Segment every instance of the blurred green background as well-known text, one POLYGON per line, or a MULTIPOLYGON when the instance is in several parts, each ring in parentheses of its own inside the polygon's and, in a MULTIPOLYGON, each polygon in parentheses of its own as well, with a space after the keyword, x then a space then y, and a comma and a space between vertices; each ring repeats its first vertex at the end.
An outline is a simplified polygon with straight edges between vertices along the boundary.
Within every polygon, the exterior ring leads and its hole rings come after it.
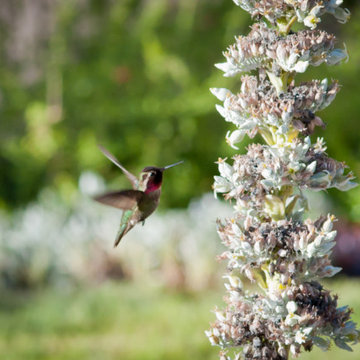
MULTIPOLYGON (((237 80, 223 78, 212 64, 223 61, 222 52, 233 41, 234 35, 246 34, 252 21, 248 15, 229 0, 60 0, 2 0, 0 8, 0 304, 0 358, 8 359, 216 359, 217 349, 211 348, 203 333, 214 316, 208 311, 216 304, 221 305, 224 292, 221 283, 223 266, 213 260, 222 250, 215 232, 215 219, 229 212, 228 207, 211 199, 209 195, 218 157, 231 157, 235 152, 225 144, 224 137, 229 127, 214 109, 217 100, 209 93, 209 87, 228 87, 235 91, 239 84, 237 80), (120 216, 118 211, 101 207, 90 200, 90 194, 108 188, 116 189, 129 186, 127 180, 97 149, 98 142, 110 149, 130 171, 138 172, 146 165, 162 166, 183 159, 185 164, 166 173, 159 212, 151 217, 144 228, 134 229, 116 251, 111 248, 120 216)), ((319 66, 307 72, 299 79, 338 79, 343 88, 331 106, 320 114, 327 125, 326 131, 319 129, 314 136, 323 136, 327 142, 329 155, 348 164, 359 179, 360 172, 359 116, 360 72, 360 6, 357 0, 345 0, 343 5, 352 11, 351 22, 341 26, 330 16, 325 17, 320 27, 337 34, 339 48, 345 41, 350 57, 350 62, 336 67, 319 66)), ((352 264, 349 273, 358 274, 360 270, 359 230, 360 214, 360 186, 346 194, 333 190, 313 197, 313 215, 330 210, 341 218, 339 229, 343 246, 338 248, 341 265, 352 264)), ((341 294, 341 304, 351 304, 357 312, 355 319, 360 320, 360 301, 354 294, 358 281, 344 278, 328 285, 341 294)), ((345 359, 359 359, 359 351, 355 352, 345 359)), ((325 356, 335 360, 339 353, 335 352, 325 356)))

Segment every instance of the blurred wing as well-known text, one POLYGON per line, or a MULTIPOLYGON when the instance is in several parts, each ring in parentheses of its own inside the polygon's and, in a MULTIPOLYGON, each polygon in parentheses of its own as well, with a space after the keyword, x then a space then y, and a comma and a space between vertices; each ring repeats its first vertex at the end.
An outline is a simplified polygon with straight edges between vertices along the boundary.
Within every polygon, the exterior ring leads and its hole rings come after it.
POLYGON ((143 196, 144 192, 137 190, 125 190, 121 191, 111 192, 105 194, 94 197, 94 200, 106 205, 125 210, 129 210, 134 208, 143 196))
POLYGON ((99 148, 104 155, 112 162, 121 169, 130 181, 132 184, 134 189, 137 189, 139 184, 138 185, 138 180, 135 175, 134 175, 124 168, 113 154, 112 154, 103 147, 100 145, 98 145, 99 148))

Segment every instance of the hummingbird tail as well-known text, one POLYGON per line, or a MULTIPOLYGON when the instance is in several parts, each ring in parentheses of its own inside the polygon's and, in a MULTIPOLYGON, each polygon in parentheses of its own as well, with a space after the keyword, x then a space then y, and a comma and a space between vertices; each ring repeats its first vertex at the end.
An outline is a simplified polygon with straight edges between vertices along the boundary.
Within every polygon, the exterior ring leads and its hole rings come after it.
POLYGON ((124 235, 130 230, 131 230, 134 225, 128 224, 127 225, 126 223, 121 225, 116 237, 114 244, 114 247, 117 247, 124 235))

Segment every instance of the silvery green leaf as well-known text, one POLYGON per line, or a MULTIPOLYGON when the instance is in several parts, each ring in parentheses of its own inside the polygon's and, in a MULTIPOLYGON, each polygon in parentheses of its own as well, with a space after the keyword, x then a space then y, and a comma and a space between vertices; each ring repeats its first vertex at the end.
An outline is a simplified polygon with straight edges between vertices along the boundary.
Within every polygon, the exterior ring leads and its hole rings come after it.
POLYGON ((255 56, 253 57, 241 59, 243 60, 241 62, 237 64, 237 70, 234 74, 234 75, 230 75, 228 76, 233 76, 236 74, 242 72, 248 72, 256 69, 261 66, 268 61, 267 57, 265 56, 255 56))
POLYGON ((286 59, 285 60, 290 71, 290 68, 293 68, 294 64, 296 67, 296 64, 302 60, 298 60, 300 55, 295 52, 293 50, 290 54, 290 56, 286 59))
POLYGON ((233 224, 232 222, 231 228, 232 226, 232 230, 236 236, 241 237, 239 236, 243 235, 243 232, 239 226, 234 222, 233 224))
POLYGON ((347 344, 345 340, 341 338, 335 338, 334 342, 336 346, 337 346, 342 349, 352 352, 353 351, 351 347, 347 344))
POLYGON ((238 150, 239 149, 237 146, 233 145, 242 141, 245 135, 245 131, 241 130, 236 130, 232 132, 228 131, 226 135, 226 142, 233 148, 238 150))
POLYGON ((358 183, 350 181, 346 181, 345 183, 337 184, 335 184, 335 187, 340 190, 343 191, 347 191, 354 188, 358 186, 358 183))
POLYGON ((347 311, 349 307, 347 305, 337 308, 337 312, 343 312, 347 311))
POLYGON ((243 130, 251 130, 256 126, 256 122, 253 120, 245 119, 247 120, 240 124, 239 123, 239 128, 243 130))
POLYGON ((216 67, 221 70, 225 73, 224 76, 226 77, 230 77, 236 74, 237 73, 237 69, 233 65, 228 62, 223 62, 225 63, 219 63, 215 64, 215 68, 216 67))
POLYGON ((327 219, 322 226, 322 231, 326 232, 327 233, 331 231, 333 227, 333 219, 329 214, 327 218, 327 219))
POLYGON ((306 249, 306 251, 309 257, 313 257, 316 253, 318 249, 314 243, 313 242, 309 244, 308 245, 306 249))
MULTIPOLYGON (((359 333, 357 329, 356 328, 356 323, 352 322, 354 321, 349 321, 347 322, 346 322, 344 327, 341 328, 341 333, 345 336, 350 340, 358 342, 359 340, 359 333), (353 338, 355 335, 355 339, 353 338)), ((348 306, 345 306, 340 309, 345 309, 342 311, 346 311, 348 308, 348 306)))
POLYGON ((344 50, 340 49, 335 49, 329 53, 327 57, 326 58, 326 63, 330 65, 335 65, 342 61, 342 60, 346 59, 347 62, 349 56, 348 55, 346 48, 344 50))
POLYGON ((303 22, 303 20, 305 17, 305 12, 300 9, 296 8, 295 13, 299 21, 299 22, 303 22))
POLYGON ((325 272, 325 275, 323 276, 330 277, 331 277, 340 272, 342 269, 341 267, 327 266, 326 266, 323 271, 325 272))
POLYGON ((234 172, 234 171, 233 167, 224 161, 219 161, 218 166, 219 171, 221 176, 226 179, 231 179, 232 175, 234 172))
POLYGON ((268 190, 272 188, 276 187, 276 185, 272 180, 264 179, 265 180, 261 180, 261 184, 268 190))
POLYGON ((322 245, 320 249, 318 249, 317 254, 321 257, 327 255, 329 255, 332 249, 336 244, 335 242, 330 242, 322 245))
POLYGON ((316 247, 320 247, 321 245, 324 241, 326 239, 324 235, 321 234, 317 236, 316 237, 313 242, 314 243, 316 247))
POLYGON ((248 120, 245 118, 239 113, 235 111, 229 110, 229 119, 227 121, 231 122, 236 125, 240 127, 244 120, 244 119, 248 120))
POLYGON ((313 174, 315 171, 317 163, 316 160, 315 160, 306 167, 306 172, 309 172, 313 174))
POLYGON ((322 189, 329 187, 331 183, 330 176, 330 175, 327 171, 323 171, 321 172, 315 173, 310 179, 310 187, 314 188, 315 189, 319 188, 322 189))
POLYGON ((242 282, 240 278, 234 275, 226 275, 222 277, 225 278, 227 278, 229 281, 230 285, 234 288, 240 288, 240 290, 243 286, 242 282))
POLYGON ((339 22, 343 24, 345 23, 349 20, 350 16, 350 12, 348 9, 344 9, 339 7, 338 8, 337 7, 333 13, 333 14, 338 21, 339 22))
POLYGON ((334 230, 329 232, 325 235, 325 240, 328 241, 333 241, 335 238, 337 234, 337 232, 338 231, 334 230))
POLYGON ((251 245, 246 241, 243 241, 242 240, 241 245, 243 249, 244 250, 250 253, 254 252, 252 250, 252 249, 251 245))
POLYGON ((267 121, 270 125, 274 125, 274 126, 278 125, 278 121, 279 119, 273 114, 269 113, 267 117, 267 121))
POLYGON ((329 350, 330 346, 330 340, 328 339, 326 339, 316 336, 312 338, 312 339, 315 345, 322 349, 324 351, 325 351, 329 350))
POLYGON ((225 101, 225 100, 228 96, 232 95, 231 91, 225 88, 210 88, 211 93, 215 96, 221 101, 225 101))
POLYGON ((309 61, 305 61, 299 60, 292 69, 298 73, 303 73, 305 72, 309 65, 309 61))
POLYGON ((253 346, 256 347, 260 347, 261 345, 261 341, 259 337, 254 337, 253 342, 253 346))
MULTIPOLYGON (((269 71, 267 71, 267 76, 268 74, 269 79, 276 89, 277 91, 277 93, 279 93, 283 92, 284 85, 282 80, 281 77, 278 77, 273 73, 269 71)), ((282 55, 283 48, 279 47, 278 46, 277 53, 278 58, 280 55, 280 58, 283 54, 282 55)))
POLYGON ((254 245, 254 250, 256 254, 260 254, 262 250, 262 249, 261 245, 259 241, 257 241, 254 245))
POLYGON ((326 78, 324 78, 321 82, 322 87, 324 91, 328 88, 328 79, 326 78))
MULTIPOLYGON (((281 125, 278 129, 277 133, 282 135, 283 134, 287 134, 289 130, 289 126, 286 124, 282 124, 284 125, 281 125)), ((288 116, 290 117, 288 118, 283 118, 284 121, 289 122, 287 121, 291 120, 292 114, 288 116)), ((291 113, 287 113, 285 114, 289 114, 291 113)))
POLYGON ((214 312, 218 321, 222 322, 226 320, 224 312, 219 310, 218 310, 214 311, 214 312))
POLYGON ((222 117, 226 118, 226 112, 224 108, 225 107, 223 107, 220 105, 216 104, 215 106, 217 111, 219 112, 222 117))
POLYGON ((214 184, 214 191, 217 192, 224 193, 230 191, 232 186, 231 185, 228 180, 227 180, 220 176, 214 176, 215 183, 214 184))
POLYGON ((309 136, 308 136, 304 138, 304 147, 307 149, 309 149, 311 145, 311 140, 309 136))

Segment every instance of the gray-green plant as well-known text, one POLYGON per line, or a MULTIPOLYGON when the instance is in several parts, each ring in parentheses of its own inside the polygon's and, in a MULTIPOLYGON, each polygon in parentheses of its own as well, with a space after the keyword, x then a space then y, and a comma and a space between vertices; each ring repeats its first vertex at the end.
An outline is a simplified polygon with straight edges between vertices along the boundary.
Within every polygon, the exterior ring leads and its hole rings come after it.
POLYGON ((221 346, 220 359, 230 359, 228 348, 234 348, 234 359, 287 359, 290 353, 296 357, 302 350, 309 351, 315 346, 328 350, 332 341, 341 348, 348 350, 359 340, 359 331, 350 319, 351 311, 348 307, 337 307, 337 298, 322 286, 319 279, 336 275, 342 268, 332 266, 330 258, 335 243, 336 231, 332 229, 335 217, 329 214, 314 220, 305 217, 308 206, 304 190, 318 191, 334 188, 344 191, 354 188, 353 173, 346 171, 346 165, 327 156, 324 139, 320 138, 312 141, 310 137, 316 126, 324 127, 324 122, 316 113, 329 105, 339 90, 337 81, 316 80, 300 83, 296 80, 297 73, 304 73, 310 65, 315 66, 322 64, 335 65, 348 58, 347 50, 335 47, 335 36, 316 28, 323 14, 330 13, 342 24, 349 19, 349 11, 340 7, 343 0, 233 0, 236 4, 258 19, 247 36, 238 36, 224 54, 226 62, 215 65, 228 77, 253 72, 242 76, 240 91, 236 94, 222 87, 210 90, 224 104, 216 106, 219 113, 229 122, 236 126, 235 130, 227 133, 226 140, 234 149, 246 134, 251 138, 260 133, 265 144, 250 144, 245 155, 236 154, 231 163, 221 158, 218 162, 220 176, 215 176, 214 193, 221 193, 234 204, 233 217, 218 221, 218 233, 227 250, 218 257, 227 261, 226 288, 226 309, 215 309, 216 320, 206 333, 212 345, 221 346), (243 286, 244 277, 258 286, 250 291, 243 286), (291 29, 296 21, 306 27, 296 32, 291 29))

